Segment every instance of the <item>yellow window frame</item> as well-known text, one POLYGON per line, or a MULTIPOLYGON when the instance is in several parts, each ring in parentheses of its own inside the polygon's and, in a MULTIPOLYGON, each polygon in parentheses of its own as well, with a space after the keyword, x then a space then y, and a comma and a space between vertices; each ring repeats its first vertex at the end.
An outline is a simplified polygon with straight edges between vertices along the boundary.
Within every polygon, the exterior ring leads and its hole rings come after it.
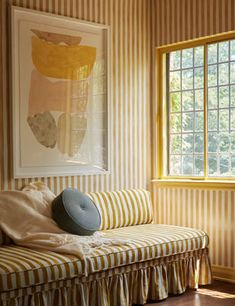
MULTIPOLYGON (((203 177, 187 176, 170 176, 165 174, 163 170, 163 165, 166 165, 167 154, 164 154, 163 150, 168 148, 166 147, 167 141, 167 137, 166 132, 167 128, 165 119, 167 115, 166 104, 166 54, 170 52, 190 48, 201 46, 204 46, 204 157, 207 156, 207 145, 206 147, 207 139, 207 117, 207 81, 206 77, 207 73, 207 47, 209 44, 224 41, 231 39, 235 39, 235 31, 231 31, 224 33, 215 35, 177 43, 156 48, 155 59, 155 84, 157 84, 155 93, 156 101, 156 127, 155 131, 156 141, 154 159, 157 154, 157 159, 154 165, 153 173, 154 177, 153 182, 157 182, 159 184, 164 185, 168 184, 178 186, 178 185, 191 186, 191 185, 200 187, 201 184, 211 186, 235 187, 235 177, 209 177, 205 175, 203 177)), ((207 173, 207 160, 204 158, 204 173, 207 173)))

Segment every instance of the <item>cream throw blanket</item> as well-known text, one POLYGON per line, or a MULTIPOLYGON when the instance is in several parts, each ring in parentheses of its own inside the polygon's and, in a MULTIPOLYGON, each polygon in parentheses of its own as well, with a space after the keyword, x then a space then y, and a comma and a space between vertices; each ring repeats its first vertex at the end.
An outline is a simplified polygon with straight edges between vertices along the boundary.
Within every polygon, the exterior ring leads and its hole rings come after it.
POLYGON ((60 253, 71 254, 75 255, 82 259, 86 259, 95 247, 97 248, 103 245, 116 245, 129 243, 127 240, 123 241, 119 239, 106 239, 100 232, 96 232, 93 236, 81 236, 69 234, 60 229, 51 217, 51 203, 55 196, 41 181, 36 183, 32 183, 27 186, 21 191, 4 191, 0 193, 0 227, 16 244, 27 247, 52 251, 60 253))

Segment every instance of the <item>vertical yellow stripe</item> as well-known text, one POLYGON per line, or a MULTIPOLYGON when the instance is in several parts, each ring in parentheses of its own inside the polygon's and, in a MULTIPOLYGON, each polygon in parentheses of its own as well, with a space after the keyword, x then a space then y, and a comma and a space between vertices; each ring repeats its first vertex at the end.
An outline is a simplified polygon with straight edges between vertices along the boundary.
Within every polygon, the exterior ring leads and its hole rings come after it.
POLYGON ((157 46, 173 43, 208 35, 212 35, 218 33, 233 30, 235 26, 234 17, 235 13, 234 6, 234 1, 230 0, 196 0, 198 1, 190 0, 159 0, 154 6, 153 4, 155 19, 155 27, 156 31, 155 40, 157 46))
POLYGON ((168 224, 172 223, 179 226, 186 226, 200 228, 208 233, 210 241, 210 255, 212 263, 213 264, 234 268, 235 264, 234 255, 235 257, 235 236, 234 232, 235 222, 235 207, 234 203, 235 197, 235 192, 232 190, 211 190, 195 189, 191 188, 187 189, 181 188, 161 187, 159 188, 153 188, 155 202, 152 205, 156 208, 154 218, 159 223, 163 223, 168 224))

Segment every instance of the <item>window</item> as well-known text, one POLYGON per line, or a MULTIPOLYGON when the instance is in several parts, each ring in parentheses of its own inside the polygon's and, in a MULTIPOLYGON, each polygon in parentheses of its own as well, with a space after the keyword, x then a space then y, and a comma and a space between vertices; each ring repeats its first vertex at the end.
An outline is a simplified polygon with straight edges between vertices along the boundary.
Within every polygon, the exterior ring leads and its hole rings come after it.
POLYGON ((163 127, 161 148, 163 145, 162 162, 163 160, 162 176, 169 177, 222 178, 231 178, 235 177, 235 39, 227 39, 219 42, 217 38, 209 42, 205 40, 200 43, 190 44, 184 44, 184 48, 176 46, 172 51, 170 47, 161 52, 161 63, 162 93, 161 100, 163 104, 162 113, 162 119, 163 127))

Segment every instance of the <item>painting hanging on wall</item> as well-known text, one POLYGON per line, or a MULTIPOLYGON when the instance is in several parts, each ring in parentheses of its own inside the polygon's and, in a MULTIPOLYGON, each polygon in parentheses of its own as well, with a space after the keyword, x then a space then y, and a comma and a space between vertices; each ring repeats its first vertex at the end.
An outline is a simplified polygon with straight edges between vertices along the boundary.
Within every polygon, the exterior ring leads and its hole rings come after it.
POLYGON ((109 166, 109 109, 108 105, 109 97, 109 27, 98 24, 17 7, 12 6, 11 21, 12 76, 13 143, 13 150, 14 178, 69 175, 98 174, 107 173, 109 166))

